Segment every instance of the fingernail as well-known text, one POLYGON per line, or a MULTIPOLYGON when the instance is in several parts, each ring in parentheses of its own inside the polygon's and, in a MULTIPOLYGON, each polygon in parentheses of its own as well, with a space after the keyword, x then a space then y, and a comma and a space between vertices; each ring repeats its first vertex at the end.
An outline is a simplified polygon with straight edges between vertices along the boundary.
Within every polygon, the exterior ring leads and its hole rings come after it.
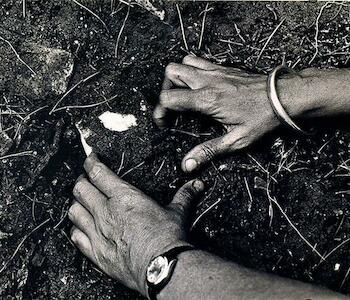
POLYGON ((197 192, 202 192, 204 189, 204 183, 200 180, 196 179, 193 183, 193 186, 197 192))
POLYGON ((197 168, 197 164, 196 160, 195 160, 191 158, 189 160, 188 158, 185 162, 185 167, 187 172, 190 172, 196 169, 197 168))

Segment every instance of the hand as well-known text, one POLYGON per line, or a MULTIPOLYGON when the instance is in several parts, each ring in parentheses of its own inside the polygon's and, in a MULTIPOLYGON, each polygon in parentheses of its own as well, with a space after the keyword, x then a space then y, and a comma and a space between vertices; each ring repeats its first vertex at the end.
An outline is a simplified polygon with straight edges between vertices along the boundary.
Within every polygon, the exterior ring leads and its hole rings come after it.
MULTIPOLYGON (((162 127, 166 126, 166 120, 169 111, 195 111, 212 117, 223 125, 227 130, 227 134, 198 145, 185 156, 182 163, 182 169, 186 172, 191 172, 219 155, 229 153, 249 145, 279 125, 278 121, 269 102, 266 90, 267 76, 248 73, 239 69, 220 66, 189 54, 183 60, 183 64, 170 63, 166 69, 164 81, 159 103, 156 107, 154 113, 154 119, 158 126, 162 127)), ((283 90, 291 89, 297 86, 295 81, 289 82, 287 86, 284 84, 283 90)), ((297 113, 292 110, 291 114, 297 113)))
POLYGON ((108 275, 116 279, 125 285, 146 295, 145 281, 146 267, 152 258, 165 252, 176 246, 188 245, 186 233, 186 223, 192 200, 204 189, 203 183, 197 179, 186 184, 178 191, 173 200, 167 207, 162 208, 154 201, 137 189, 121 179, 97 159, 96 155, 92 154, 86 160, 84 165, 88 178, 82 176, 78 179, 73 191, 76 199, 69 210, 69 217, 74 225, 71 232, 71 239, 83 253, 108 275))

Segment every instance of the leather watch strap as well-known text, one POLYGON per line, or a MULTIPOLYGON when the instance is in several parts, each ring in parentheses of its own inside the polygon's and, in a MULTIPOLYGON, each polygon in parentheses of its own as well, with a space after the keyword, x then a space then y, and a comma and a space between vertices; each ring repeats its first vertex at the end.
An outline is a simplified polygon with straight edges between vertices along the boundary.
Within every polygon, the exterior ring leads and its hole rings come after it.
POLYGON ((157 300, 157 296, 161 290, 165 287, 170 280, 174 271, 177 261, 177 259, 178 255, 182 253, 188 251, 196 249, 194 247, 190 245, 185 245, 187 246, 181 246, 173 248, 166 252, 158 256, 166 257, 169 262, 173 262, 172 265, 171 269, 169 271, 168 275, 161 283, 157 285, 152 285, 154 284, 147 283, 148 287, 148 298, 151 300, 157 300))

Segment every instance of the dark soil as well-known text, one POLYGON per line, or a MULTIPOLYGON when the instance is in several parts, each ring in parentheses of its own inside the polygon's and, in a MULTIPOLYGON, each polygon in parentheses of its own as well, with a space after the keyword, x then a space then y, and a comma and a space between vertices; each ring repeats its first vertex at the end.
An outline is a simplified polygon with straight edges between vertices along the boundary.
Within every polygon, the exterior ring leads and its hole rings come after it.
MULTIPOLYGON (((117 95, 115 100, 92 109, 73 109, 47 114, 60 98, 48 96, 43 99, 32 99, 18 91, 18 95, 5 89, 1 93, 17 110, 26 114, 44 106, 48 106, 32 116, 17 130, 20 121, 15 116, 2 115, 1 124, 10 138, 17 137, 7 154, 35 151, 29 155, 0 160, 1 184, 0 201, 0 267, 9 260, 22 239, 45 220, 50 220, 29 236, 0 276, 0 294, 2 299, 140 299, 139 295, 107 278, 79 253, 69 240, 70 223, 65 215, 73 198, 71 192, 75 180, 83 171, 84 153, 74 124, 80 120, 95 133, 88 141, 112 169, 118 170, 122 155, 125 159, 120 175, 139 165, 123 178, 164 204, 168 203, 178 188, 188 179, 180 170, 180 162, 187 151, 200 142, 221 134, 221 128, 197 116, 181 116, 173 126, 175 131, 159 131, 152 122, 151 113, 159 92, 165 66, 172 61, 180 61, 185 54, 178 15, 174 4, 155 3, 167 11, 164 22, 135 4, 132 8, 119 44, 118 58, 114 57, 115 42, 127 12, 127 6, 119 5, 121 9, 112 15, 109 0, 102 5, 91 1, 88 6, 105 21, 110 33, 91 15, 71 1, 27 1, 27 17, 23 19, 21 1, 7 0, 0 4, 0 34, 18 48, 25 41, 66 50, 74 55, 75 66, 69 87, 100 69, 99 76, 77 88, 59 105, 87 105, 117 95), (106 110, 134 114, 140 124, 123 134, 111 132, 103 128, 97 117, 106 110), (147 111, 140 110, 140 102, 147 105, 147 111), (195 133, 198 137, 185 132, 195 133)), ((206 183, 207 192, 194 213, 193 220, 218 200, 216 205, 202 216, 191 231, 191 240, 200 247, 250 267, 292 278, 323 285, 344 293, 350 293, 349 267, 350 229, 349 211, 350 139, 348 118, 333 120, 313 121, 311 125, 319 126, 318 134, 309 138, 301 138, 284 131, 273 133, 246 151, 218 160, 198 174, 206 183), (341 244, 322 264, 316 250, 324 256, 341 244), (294 224, 301 234, 314 248, 309 247, 289 222, 294 224), (268 191, 281 207, 268 200, 268 191)), ((308 65, 315 52, 314 44, 316 19, 322 4, 274 3, 213 3, 207 17, 202 50, 197 49, 205 3, 180 3, 187 41, 191 51, 216 62, 265 74, 284 59, 298 70, 308 67, 339 68, 348 67, 349 7, 332 4, 324 10, 319 23, 319 54, 308 65), (285 21, 266 48, 257 64, 255 62, 267 38, 284 17, 285 21), (238 44, 229 44, 219 40, 230 40, 238 44), (243 39, 238 36, 234 23, 239 29, 243 39)), ((16 69, 8 69, 10 79, 15 72, 28 72, 19 62, 16 69)), ((1 56, 2 60, 15 60, 13 53, 9 50, 1 56)))

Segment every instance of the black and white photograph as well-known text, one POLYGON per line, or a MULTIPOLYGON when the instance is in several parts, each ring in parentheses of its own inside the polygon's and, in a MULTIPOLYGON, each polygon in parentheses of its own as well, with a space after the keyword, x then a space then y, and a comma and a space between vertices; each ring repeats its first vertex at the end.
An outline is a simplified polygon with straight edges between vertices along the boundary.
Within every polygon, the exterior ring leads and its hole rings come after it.
POLYGON ((350 1, 217 1, 128 0, 0 0, 0 300, 92 299, 107 300, 323 300, 350 299, 350 1))

